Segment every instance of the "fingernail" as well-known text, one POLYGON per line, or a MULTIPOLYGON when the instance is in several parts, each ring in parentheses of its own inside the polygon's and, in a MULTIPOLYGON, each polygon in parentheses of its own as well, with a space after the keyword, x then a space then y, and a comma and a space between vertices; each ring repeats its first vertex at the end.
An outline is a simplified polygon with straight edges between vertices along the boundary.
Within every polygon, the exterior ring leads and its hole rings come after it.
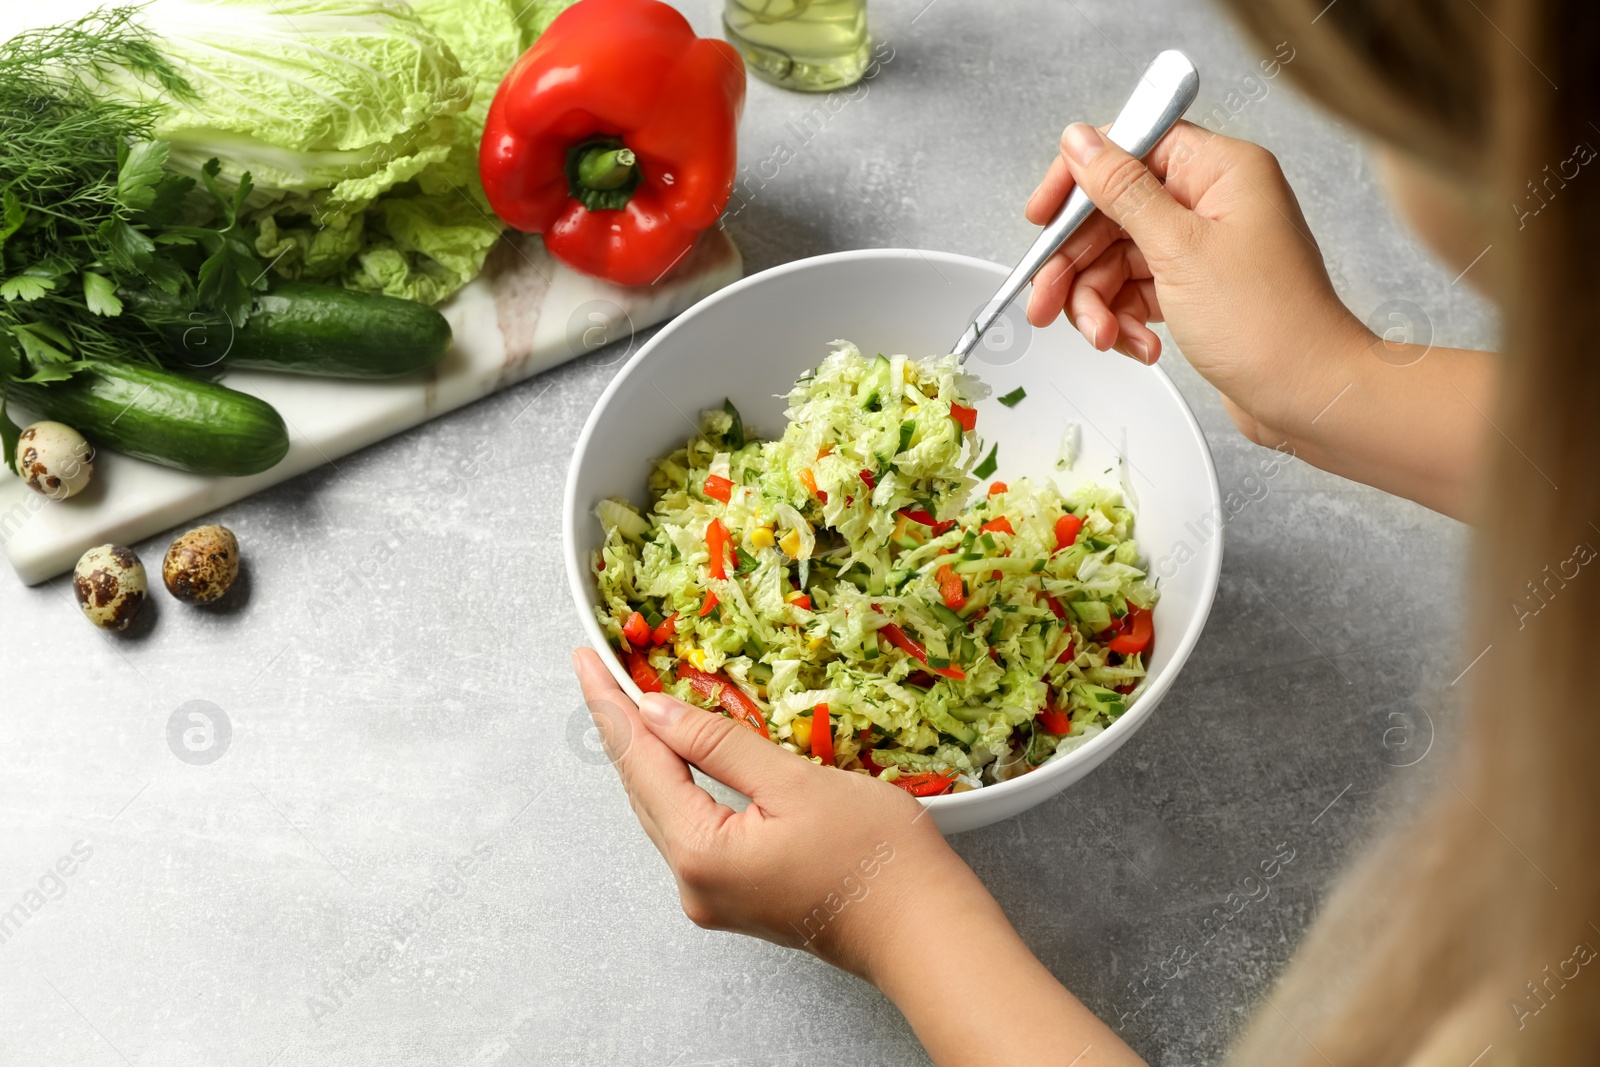
POLYGON ((1148 342, 1143 337, 1129 337, 1127 343, 1135 358, 1142 363, 1148 365, 1150 361, 1150 350, 1148 342))
POLYGON ((640 705, 640 714, 650 726, 658 728, 667 728, 674 724, 684 711, 685 705, 678 701, 660 694, 651 693, 644 696, 640 705))
POLYGON ((1064 132, 1062 140, 1062 147, 1070 158, 1081 165, 1089 163, 1104 147, 1104 141, 1098 130, 1084 123, 1075 123, 1068 126, 1064 132))
POLYGON ((1085 314, 1079 316, 1074 325, 1090 344, 1096 348, 1100 348, 1097 339, 1097 326, 1089 315, 1085 314))

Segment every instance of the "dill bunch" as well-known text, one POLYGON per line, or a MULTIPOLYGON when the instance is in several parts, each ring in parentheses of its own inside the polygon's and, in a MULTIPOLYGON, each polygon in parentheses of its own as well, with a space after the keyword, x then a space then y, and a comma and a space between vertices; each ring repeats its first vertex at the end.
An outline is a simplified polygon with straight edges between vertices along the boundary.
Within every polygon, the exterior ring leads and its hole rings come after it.
POLYGON ((137 7, 104 8, 73 24, 25 32, 0 45, 0 347, 13 342, 12 378, 44 382, 68 376, 78 363, 92 359, 149 358, 154 335, 140 318, 124 314, 120 294, 154 288, 181 299, 183 311, 201 307, 226 314, 240 326, 248 315, 252 290, 266 287, 261 268, 237 212, 250 183, 226 192, 215 183, 216 166, 208 166, 202 176, 216 206, 196 208, 193 179, 167 170, 167 145, 150 137, 165 98, 193 98, 193 89, 134 19, 137 7), (142 87, 136 102, 99 91, 106 84, 131 79, 142 87))

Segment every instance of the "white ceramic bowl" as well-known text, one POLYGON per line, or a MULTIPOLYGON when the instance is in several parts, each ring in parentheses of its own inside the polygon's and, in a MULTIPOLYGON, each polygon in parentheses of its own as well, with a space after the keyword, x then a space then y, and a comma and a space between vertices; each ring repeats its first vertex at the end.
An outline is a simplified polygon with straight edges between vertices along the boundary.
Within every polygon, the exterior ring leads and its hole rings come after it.
MULTIPOLYGON (((683 444, 698 412, 731 397, 754 432, 770 437, 782 431, 784 396, 796 378, 823 359, 835 337, 849 339, 867 353, 926 355, 946 352, 1008 273, 1002 266, 954 254, 898 249, 870 249, 825 255, 786 264, 746 278, 700 302, 661 330, 632 357, 598 400, 575 446, 564 501, 564 544, 570 587, 588 638, 627 692, 640 695, 593 617, 597 596, 588 565, 603 536, 593 508, 605 496, 624 496, 647 506, 646 479, 651 460, 683 444)), ((1093 740, 1028 774, 995 786, 924 800, 942 830, 953 833, 999 821, 1034 806, 1102 763, 1143 724, 1169 690, 1201 632, 1215 593, 1222 555, 1220 495, 1209 448, 1190 410, 1166 374, 1113 353, 1098 353, 1062 320, 1036 332, 1014 311, 967 363, 994 391, 978 408, 978 434, 999 444, 999 479, 1051 477, 1066 423, 1078 423, 1081 446, 1071 473, 1056 476, 1064 487, 1084 478, 1118 480, 1119 453, 1137 513, 1135 535, 1162 593, 1154 614, 1156 638, 1146 687, 1122 717, 1093 740), (1027 398, 1010 410, 993 399, 1024 385, 1027 398)))

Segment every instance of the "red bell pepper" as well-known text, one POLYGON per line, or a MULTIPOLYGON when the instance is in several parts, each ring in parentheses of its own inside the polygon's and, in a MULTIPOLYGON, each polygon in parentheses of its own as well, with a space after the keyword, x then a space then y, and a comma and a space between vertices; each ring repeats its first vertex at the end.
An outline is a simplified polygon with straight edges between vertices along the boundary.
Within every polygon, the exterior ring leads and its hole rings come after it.
POLYGON ((880 774, 883 768, 875 763, 871 758, 872 746, 872 727, 869 725, 860 736, 859 743, 858 759, 866 770, 873 776, 880 774))
POLYGON ((707 591, 698 615, 702 617, 709 615, 718 605, 718 600, 714 592, 707 591))
POLYGON ((962 669, 954 666, 936 667, 929 664, 929 658, 924 646, 906 634, 902 628, 893 623, 888 623, 878 630, 892 644, 928 667, 929 672, 957 680, 965 679, 966 675, 962 669))
POLYGON ((663 685, 657 672, 650 665, 644 651, 632 650, 625 655, 630 676, 643 693, 663 692, 663 685))
POLYGON ((1008 534, 1014 534, 1015 532, 1008 518, 1003 515, 997 518, 984 523, 980 527, 980 532, 1002 532, 1008 534))
POLYGON ((1071 514, 1064 514, 1057 519, 1055 525, 1056 551, 1074 545, 1084 521, 1081 517, 1071 514))
POLYGON ((815 705, 811 738, 811 755, 821 761, 824 765, 833 766, 835 761, 829 705, 825 702, 815 705))
POLYGON ((1110 650, 1126 655, 1142 652, 1148 647, 1153 636, 1153 623, 1151 612, 1130 604, 1128 608, 1128 618, 1124 623, 1123 632, 1109 641, 1107 646, 1110 650))
POLYGON ((902 774, 893 780, 893 784, 919 797, 942 795, 950 792, 956 780, 956 774, 926 771, 908 775, 902 774))
POLYGON ((707 526, 705 537, 710 554, 710 572, 712 577, 719 579, 726 579, 726 559, 730 536, 725 526, 720 519, 713 519, 707 526))
POLYGON ((670 615, 652 631, 651 639, 654 644, 665 644, 674 637, 676 629, 676 613, 670 615))
POLYGON ((724 503, 729 503, 734 484, 730 479, 717 475, 708 475, 703 484, 703 491, 706 496, 724 503))
POLYGON ((771 739, 765 719, 757 703, 724 676, 703 671, 681 661, 676 669, 679 677, 688 681, 696 693, 709 700, 714 700, 734 718, 766 738, 771 739))
POLYGON ((789 603, 797 607, 808 611, 813 609, 813 605, 810 597, 806 594, 801 594, 790 598, 789 603))
POLYGON ((660 0, 583 0, 560 14, 504 77, 489 109, 479 152, 480 176, 493 212, 516 229, 542 234, 549 253, 577 270, 631 287, 657 281, 688 254, 700 232, 716 224, 733 191, 737 164, 736 128, 745 96, 745 70, 738 51, 722 41, 697 38, 685 17, 660 0))
POLYGON ((975 408, 968 407, 952 402, 950 406, 950 415, 960 426, 963 431, 971 431, 975 428, 977 413, 975 408))
POLYGON ((1071 726, 1070 714, 1048 705, 1035 716, 1035 721, 1050 734, 1064 735, 1070 732, 1071 726))
POLYGON ((956 525, 955 520, 948 520, 941 522, 936 521, 931 514, 924 509, 917 509, 903 508, 898 513, 908 519, 931 528, 934 536, 940 536, 956 525))
POLYGON ((958 611, 965 606, 967 599, 964 583, 949 564, 944 564, 937 571, 937 579, 945 606, 953 611, 958 611))
POLYGON ((875 489, 875 478, 872 471, 864 469, 859 472, 859 477, 869 490, 875 489))
POLYGON ((631 614, 622 627, 622 632, 632 646, 636 648, 644 648, 652 643, 652 630, 642 613, 636 611, 631 614))
POLYGON ((1006 483, 1001 481, 992 482, 987 491, 986 496, 991 497, 1004 493, 1008 491, 1008 487, 1006 483))
POLYGON ((1056 598, 1048 594, 1044 594, 1044 598, 1053 615, 1059 620, 1064 619, 1067 613, 1065 606, 1056 598))

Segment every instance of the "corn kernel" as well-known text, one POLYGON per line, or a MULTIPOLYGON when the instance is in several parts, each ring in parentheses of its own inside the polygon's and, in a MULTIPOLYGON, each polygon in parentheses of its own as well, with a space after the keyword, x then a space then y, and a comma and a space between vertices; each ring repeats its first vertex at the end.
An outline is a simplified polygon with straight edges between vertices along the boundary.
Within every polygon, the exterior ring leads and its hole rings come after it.
POLYGON ((702 671, 706 669, 706 660, 705 653, 700 648, 694 648, 689 651, 687 658, 694 667, 702 671))
POLYGON ((801 543, 800 533, 796 530, 790 530, 777 542, 787 556, 798 559, 801 543))
POLYGON ((803 753, 810 750, 813 721, 811 717, 799 717, 791 721, 792 737, 803 753))
POLYGON ((759 526, 750 532, 749 539, 752 545, 759 548, 770 548, 774 546, 775 542, 774 534, 770 528, 763 526, 759 526))
POLYGON ((825 636, 816 636, 810 638, 807 643, 809 650, 814 652, 821 648, 826 642, 825 636))

